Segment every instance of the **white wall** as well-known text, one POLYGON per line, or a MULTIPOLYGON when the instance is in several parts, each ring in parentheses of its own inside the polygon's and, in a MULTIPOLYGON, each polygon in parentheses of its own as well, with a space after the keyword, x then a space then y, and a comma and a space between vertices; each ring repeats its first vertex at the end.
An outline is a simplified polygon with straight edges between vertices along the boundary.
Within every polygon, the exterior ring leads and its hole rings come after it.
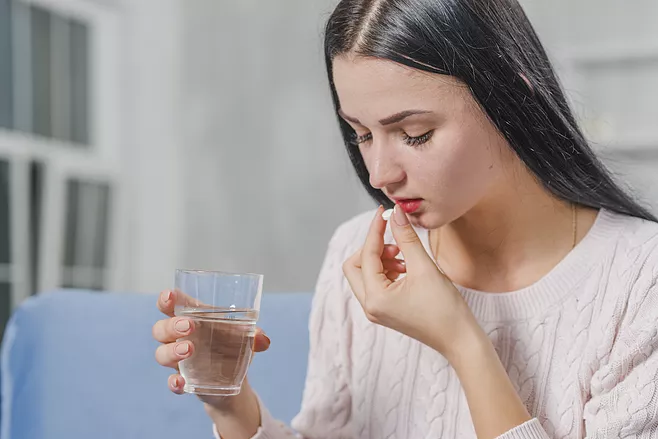
POLYGON ((120 256, 126 275, 119 283, 126 291, 155 292, 172 286, 175 268, 182 264, 181 245, 185 232, 182 222, 182 212, 186 188, 183 180, 181 159, 184 153, 180 136, 180 112, 178 99, 181 86, 180 10, 178 0, 126 0, 118 7, 124 19, 122 46, 123 60, 122 116, 126 132, 123 155, 123 161, 127 178, 124 195, 126 200, 125 213, 129 218, 124 235, 116 238, 126 240, 129 251, 120 256))
POLYGON ((331 234, 339 223, 359 212, 374 206, 358 183, 347 158, 332 111, 322 56, 321 33, 333 1, 290 0, 285 2, 197 0, 183 4, 183 93, 180 103, 183 130, 182 151, 185 185, 183 262, 189 267, 264 273, 266 291, 312 290, 331 234))

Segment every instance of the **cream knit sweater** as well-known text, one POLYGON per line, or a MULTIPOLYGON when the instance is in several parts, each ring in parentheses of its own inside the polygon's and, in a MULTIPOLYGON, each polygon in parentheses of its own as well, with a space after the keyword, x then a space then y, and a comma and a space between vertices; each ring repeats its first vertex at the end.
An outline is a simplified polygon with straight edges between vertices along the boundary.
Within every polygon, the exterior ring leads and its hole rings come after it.
MULTIPOLYGON (((617 438, 658 438, 658 225, 603 210, 585 239, 545 277, 528 288, 511 293, 493 294, 459 288, 478 320, 489 335, 513 383, 534 419, 504 435, 500 439, 617 438)), ((292 424, 298 436, 288 427, 273 419, 261 404, 262 427, 253 439, 278 439, 300 437, 307 439, 429 439, 476 438, 464 395, 454 371, 441 355, 419 342, 368 321, 342 274, 342 262, 362 245, 374 212, 367 212, 340 226, 331 240, 317 286, 310 323, 311 343, 307 381, 301 411, 292 424)), ((417 229, 425 248, 429 248, 427 230, 417 229)), ((389 230, 385 241, 393 242, 389 230)))

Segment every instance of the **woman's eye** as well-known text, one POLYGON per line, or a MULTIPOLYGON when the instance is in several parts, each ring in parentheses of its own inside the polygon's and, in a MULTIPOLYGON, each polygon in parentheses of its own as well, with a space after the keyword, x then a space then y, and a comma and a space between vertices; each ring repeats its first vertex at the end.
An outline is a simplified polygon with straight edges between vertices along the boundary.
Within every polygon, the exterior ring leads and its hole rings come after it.
POLYGON ((372 140, 372 133, 368 133, 363 135, 356 135, 356 132, 355 134, 352 143, 356 146, 358 146, 371 140, 372 140))
POLYGON ((420 146, 424 144, 430 140, 434 132, 434 129, 422 135, 415 137, 409 135, 403 132, 403 140, 407 145, 415 147, 420 146))

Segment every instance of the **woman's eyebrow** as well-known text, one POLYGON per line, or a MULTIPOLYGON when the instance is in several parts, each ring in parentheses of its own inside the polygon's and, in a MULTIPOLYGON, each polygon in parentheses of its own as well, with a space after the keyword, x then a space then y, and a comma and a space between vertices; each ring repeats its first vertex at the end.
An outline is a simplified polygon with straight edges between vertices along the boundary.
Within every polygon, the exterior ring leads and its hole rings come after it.
MULTIPOLYGON (((397 123, 413 115, 422 114, 427 114, 433 111, 412 109, 413 110, 406 110, 392 115, 380 120, 379 123, 383 126, 392 124, 397 123)), ((339 109, 338 112, 341 117, 346 120, 353 123, 357 124, 362 125, 359 120, 344 113, 342 109, 339 109)))

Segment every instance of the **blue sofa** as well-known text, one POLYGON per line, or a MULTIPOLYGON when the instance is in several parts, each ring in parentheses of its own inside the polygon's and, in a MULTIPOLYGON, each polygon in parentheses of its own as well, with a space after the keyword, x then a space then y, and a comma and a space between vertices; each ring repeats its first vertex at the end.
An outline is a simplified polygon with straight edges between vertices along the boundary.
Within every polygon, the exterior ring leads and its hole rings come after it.
MULTIPOLYGON (((175 396, 167 389, 167 377, 171 372, 159 366, 153 358, 157 344, 151 337, 151 325, 161 317, 155 306, 156 295, 113 294, 76 291, 56 291, 30 299, 15 312, 6 329, 0 362, 0 439, 179 439, 212 438, 211 424, 198 400, 192 395, 175 396)), ((275 417, 288 423, 299 409, 305 376, 308 351, 308 319, 312 294, 266 294, 263 298, 259 324, 273 341, 269 351, 257 355, 249 371, 249 380, 275 417)))

